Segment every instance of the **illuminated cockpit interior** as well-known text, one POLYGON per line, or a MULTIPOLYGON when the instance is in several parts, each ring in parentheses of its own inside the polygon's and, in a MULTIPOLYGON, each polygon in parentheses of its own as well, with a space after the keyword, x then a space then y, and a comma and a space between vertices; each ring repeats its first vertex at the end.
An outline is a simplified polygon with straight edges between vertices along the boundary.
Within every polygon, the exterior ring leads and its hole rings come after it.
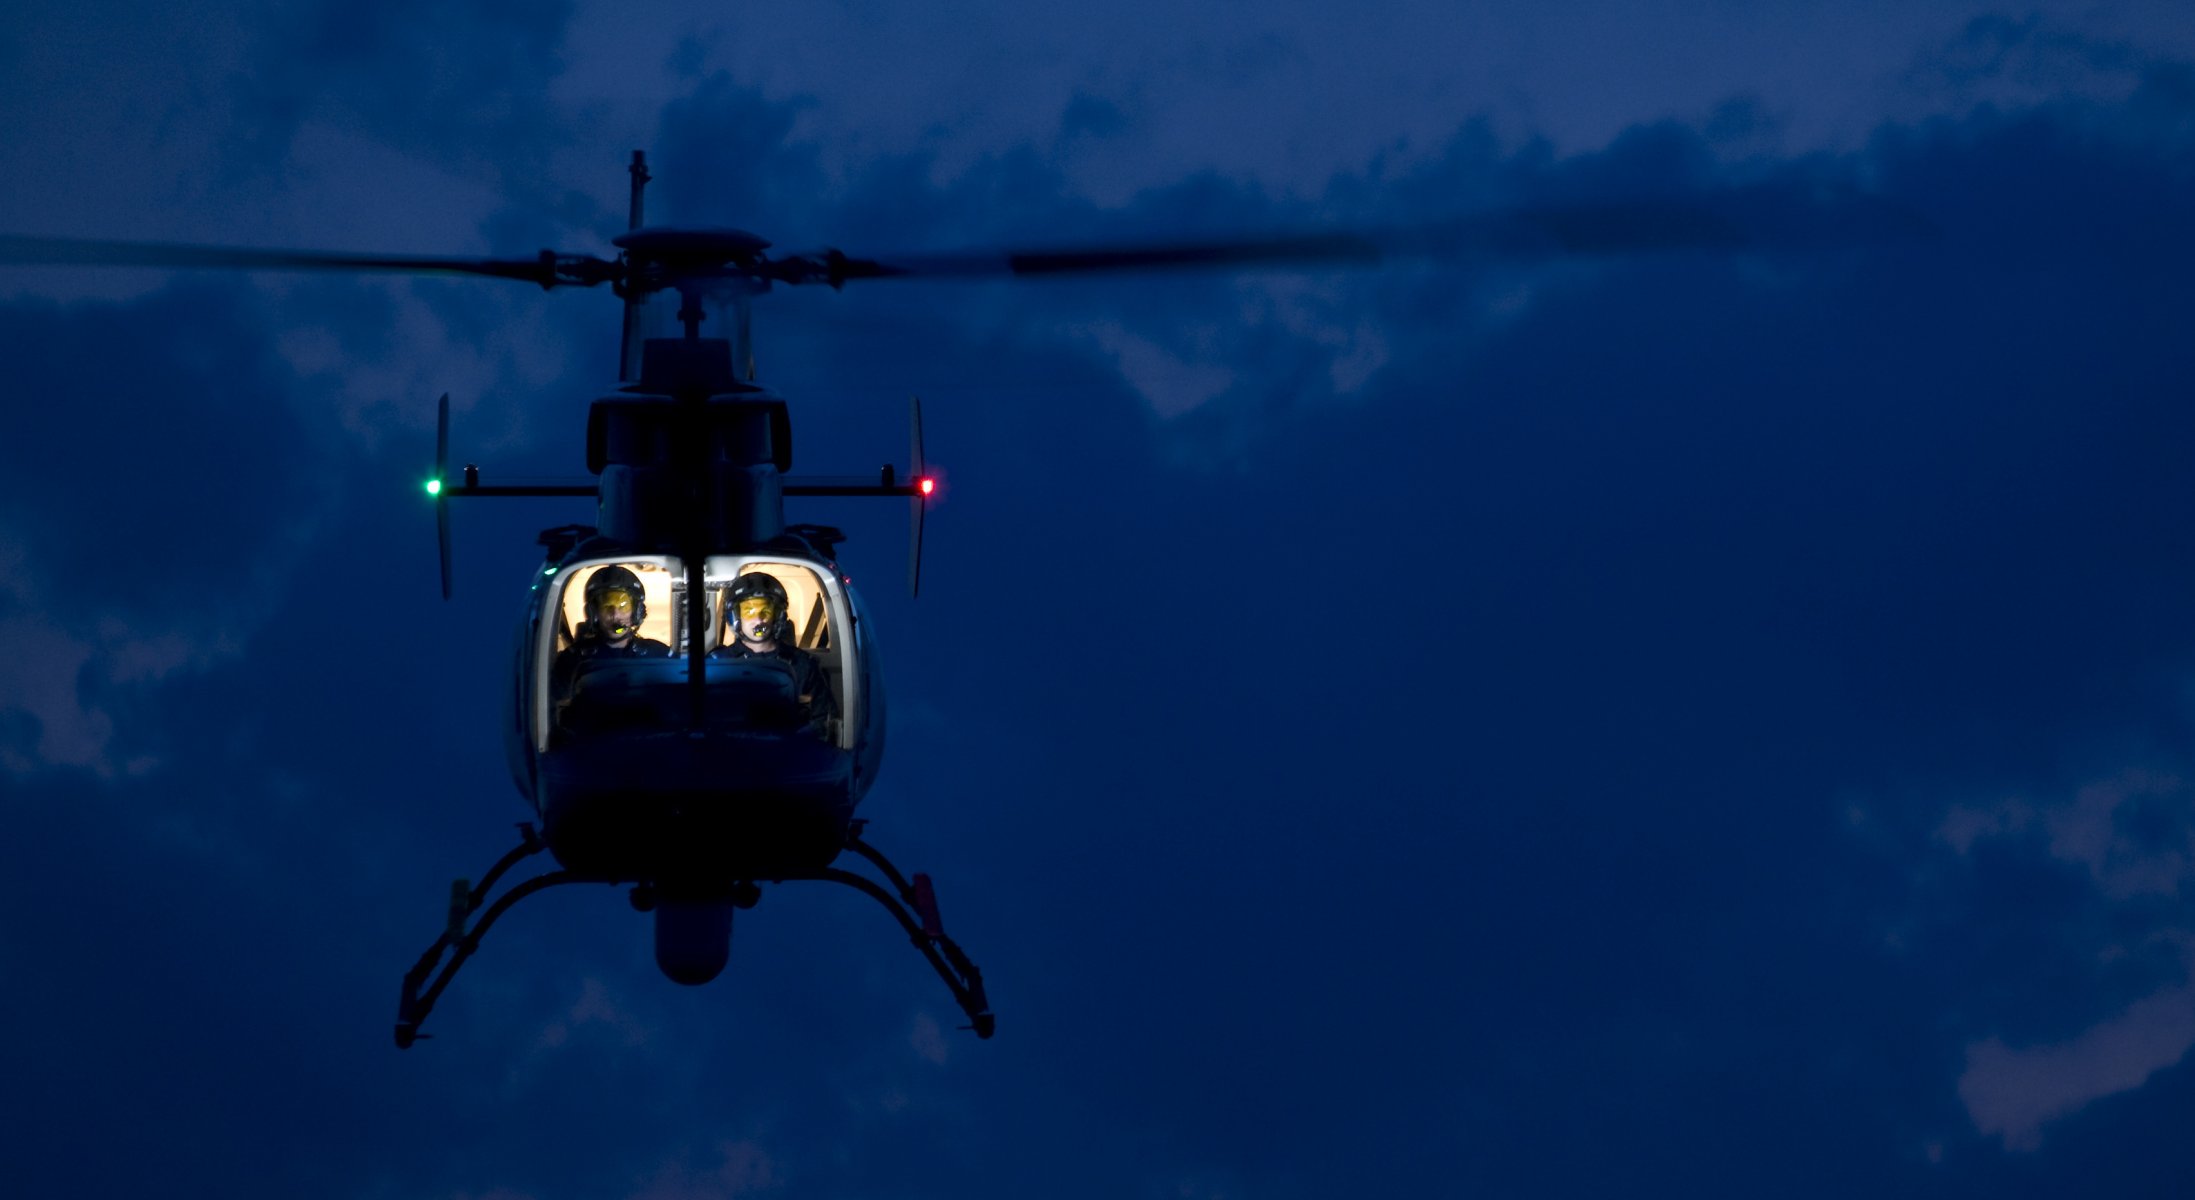
MULTIPOLYGON (((673 603, 674 577, 669 560, 640 560, 611 564, 591 564, 575 568, 563 581, 564 588, 561 605, 562 625, 556 632, 554 649, 561 651, 588 636, 588 586, 603 582, 597 578, 605 569, 620 569, 633 575, 641 587, 645 611, 638 624, 638 638, 663 644, 673 654, 682 644, 677 604, 673 603)), ((682 579, 678 579, 677 593, 683 594, 682 579)), ((596 586, 597 599, 606 589, 596 586)))
MULTIPOLYGON (((537 632, 533 730, 538 748, 613 730, 626 734, 689 729, 696 719, 688 671, 685 565, 669 555, 636 557, 567 567, 550 586, 557 588, 537 632)), ((723 555, 709 558, 704 574, 707 640, 703 651, 708 687, 698 719, 709 729, 801 730, 850 748, 859 677, 848 670, 851 651, 835 633, 851 622, 850 602, 839 580, 810 563, 757 556, 723 555)))
POLYGON ((787 616, 794 646, 811 651, 831 650, 830 606, 826 592, 816 572, 804 565, 759 561, 732 566, 728 577, 718 575, 713 560, 709 581, 715 638, 712 648, 726 647, 736 639, 736 613, 730 599, 741 577, 766 574, 786 594, 787 616))

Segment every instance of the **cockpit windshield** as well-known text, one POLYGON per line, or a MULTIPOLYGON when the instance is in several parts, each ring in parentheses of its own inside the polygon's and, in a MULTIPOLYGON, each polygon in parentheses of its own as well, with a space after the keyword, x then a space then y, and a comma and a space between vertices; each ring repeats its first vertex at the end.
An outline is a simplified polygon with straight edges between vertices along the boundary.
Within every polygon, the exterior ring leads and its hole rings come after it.
POLYGON ((711 610, 716 614, 713 650, 754 643, 767 634, 776 634, 790 646, 811 651, 830 649, 832 641, 829 598, 816 572, 803 565, 757 561, 733 566, 729 578, 710 571, 711 610), (757 622, 755 614, 765 607, 773 614, 771 624, 757 622))
POLYGON ((674 602, 674 586, 681 597, 684 588, 665 563, 645 561, 585 565, 572 570, 563 581, 560 627, 556 631, 556 649, 620 647, 629 642, 641 647, 631 653, 653 652, 667 658, 680 643, 679 605, 674 602))
POLYGON ((534 733, 539 749, 605 732, 804 732, 828 742, 850 746, 849 717, 857 701, 850 649, 836 633, 852 620, 847 593, 830 571, 799 561, 730 555, 710 557, 704 573, 705 639, 700 660, 707 682, 698 703, 690 682, 685 564, 664 555, 574 565, 559 572, 537 636, 534 733))

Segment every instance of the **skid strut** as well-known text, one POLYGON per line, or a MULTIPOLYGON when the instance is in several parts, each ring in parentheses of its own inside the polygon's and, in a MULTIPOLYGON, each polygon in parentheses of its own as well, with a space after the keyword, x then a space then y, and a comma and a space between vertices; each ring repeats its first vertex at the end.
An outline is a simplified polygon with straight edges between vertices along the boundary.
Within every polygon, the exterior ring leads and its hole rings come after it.
POLYGON ((446 929, 404 976, 394 1041, 400 1049, 409 1048, 418 1038, 433 1036, 419 1032, 419 1027, 463 964, 478 948, 489 927, 520 900, 549 887, 576 882, 607 882, 556 870, 519 883, 491 904, 485 903, 492 888, 519 861, 546 848, 530 824, 521 824, 522 843, 499 859, 473 888, 461 879, 453 882, 446 929), (486 904, 486 909, 468 932, 465 923, 486 904))
POLYGON ((986 1040, 995 1032, 995 1016, 990 1010, 980 970, 944 931, 931 881, 926 874, 916 874, 911 882, 885 857, 859 837, 863 822, 856 821, 845 846, 874 864, 894 886, 897 896, 867 877, 837 868, 827 868, 807 877, 845 884, 873 897, 889 910, 952 993, 972 1024, 965 1026, 986 1040))
MULTIPOLYGON (((520 824, 522 842, 496 862, 475 886, 458 879, 452 886, 445 930, 404 976, 394 1036, 400 1050, 429 1035, 419 1029, 464 962, 475 953, 489 928, 522 899, 548 888, 569 883, 611 884, 618 881, 560 869, 519 882, 490 903, 491 890, 520 861, 547 848, 531 824, 520 824)), ((908 879, 884 856, 859 838, 865 822, 854 821, 844 846, 873 864, 891 884, 890 889, 863 875, 834 867, 772 879, 775 884, 803 878, 840 883, 872 896, 890 912, 943 981, 972 1023, 965 1027, 986 1039, 993 1035, 996 1023, 985 994, 981 972, 944 930, 930 878, 921 872, 908 879)), ((736 907, 751 907, 758 893, 753 882, 741 882, 729 899, 736 907)), ((637 908, 644 890, 652 897, 653 890, 645 885, 634 893, 637 908)))

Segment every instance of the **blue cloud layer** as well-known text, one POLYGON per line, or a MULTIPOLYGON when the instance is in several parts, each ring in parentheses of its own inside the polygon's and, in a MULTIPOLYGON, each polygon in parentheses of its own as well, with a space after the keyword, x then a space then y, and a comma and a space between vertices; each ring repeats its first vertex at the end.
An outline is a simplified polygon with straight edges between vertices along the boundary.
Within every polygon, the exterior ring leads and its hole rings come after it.
MULTIPOLYGON (((734 1178, 788 1192, 1583 1191, 1682 1177, 1711 1192, 2054 1194, 2074 1179, 2116 1195, 2165 1195, 2190 1164, 2164 1129, 2191 1086, 2185 1063, 2047 1127, 2039 1153, 2007 1157, 1972 1123, 1955 1087, 1970 1042, 2056 1043, 2174 981, 2182 964, 2153 948, 2097 970, 2112 940, 2186 927, 2180 892, 2132 915, 2029 835, 1951 855, 1935 836, 1952 804, 2068 789, 2125 758, 2184 763, 2190 601, 2186 318, 2189 71, 2160 64, 2124 102, 2063 101, 1880 130, 1864 151, 1778 162, 1668 123, 1569 158, 1463 127, 1442 159, 1340 177, 1318 206, 1205 176, 1108 211, 1081 199, 1038 148, 945 176, 918 154, 834 178, 788 106, 707 74, 661 118, 659 213, 867 250, 1443 216, 1491 202, 1622 197, 1735 183, 1871 193, 1929 216, 1944 236, 1736 256, 1690 253, 1463 276, 1427 269, 1293 285, 1193 278, 784 296, 763 312, 763 370, 801 404, 804 469, 857 469, 897 452, 904 390, 921 390, 952 490, 935 514, 923 601, 898 597, 897 521, 853 513, 852 565, 879 610, 900 728, 872 809, 879 841, 939 879, 949 919, 991 976, 1003 1026, 992 1044, 952 1034, 939 1064, 922 1029, 947 1011, 898 935, 854 900, 780 889, 744 921, 726 981, 688 993, 654 977, 641 924, 608 889, 535 902, 508 921, 435 1016, 439 1040, 398 1058, 383 1041, 395 976, 434 931, 445 877, 485 865, 517 817, 490 740, 509 605, 534 529, 581 513, 462 513, 460 600, 435 603, 425 513, 407 506, 420 440, 350 447, 281 396, 294 383, 234 290, 196 285, 115 307, 0 311, 30 396, 97 397, 111 415, 89 460, 43 452, 88 428, 82 405, 17 403, 5 418, 4 531, 30 548, 42 612, 192 613, 195 637, 218 629, 227 587, 286 541, 303 545, 236 653, 98 699, 162 756, 143 779, 58 770, 8 778, 6 1016, 46 1036, 11 1043, 6 1071, 41 1102, 5 1136, 28 1190, 150 1191, 186 1178, 237 1193, 630 1195, 667 1180, 726 1195, 734 1178), (1227 383, 1186 417, 1162 421, 1095 327, 1103 322, 1227 383), (143 530, 127 594, 100 592, 115 529, 143 530), (1382 361, 1350 389, 1331 370, 1371 329, 1382 361), (268 495, 339 496, 305 533, 268 495)), ((546 464, 576 459, 576 422, 542 420, 527 449, 546 464)), ((382 317, 327 307, 316 318, 372 348, 382 317)), ((591 351, 559 385, 576 398, 608 383, 591 351)))

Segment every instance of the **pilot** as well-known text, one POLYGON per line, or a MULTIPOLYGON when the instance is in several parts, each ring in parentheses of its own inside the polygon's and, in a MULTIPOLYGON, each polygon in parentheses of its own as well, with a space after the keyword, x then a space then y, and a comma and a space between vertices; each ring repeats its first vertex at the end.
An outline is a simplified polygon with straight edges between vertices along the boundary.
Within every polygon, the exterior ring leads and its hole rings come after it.
POLYGON ((790 669, 797 694, 811 730, 819 736, 830 737, 830 725, 840 714, 828 675, 816 655, 793 644, 788 597, 783 584, 767 572, 751 571, 736 578, 725 601, 731 639, 712 653, 712 657, 736 659, 766 656, 784 662, 790 669))
POLYGON ((666 657, 671 652, 665 643, 638 635, 646 614, 645 592, 638 577, 628 567, 613 565, 598 569, 586 581, 584 596, 584 620, 571 646, 560 652, 554 665, 554 692, 561 697, 568 690, 580 660, 597 658, 666 657))

